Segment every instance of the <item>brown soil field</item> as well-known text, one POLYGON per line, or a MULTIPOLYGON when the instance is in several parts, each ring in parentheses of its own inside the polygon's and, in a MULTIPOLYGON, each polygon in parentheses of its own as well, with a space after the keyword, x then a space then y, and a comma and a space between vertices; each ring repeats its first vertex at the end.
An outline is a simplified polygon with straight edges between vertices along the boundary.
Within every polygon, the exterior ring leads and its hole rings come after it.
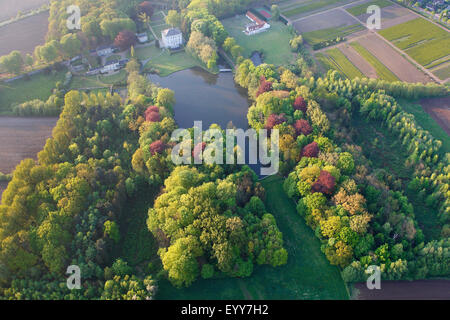
POLYGON ((304 18, 293 23, 294 28, 301 33, 314 31, 324 29, 340 27, 348 26, 358 24, 360 23, 357 20, 342 10, 338 9, 333 10, 318 14, 308 17, 304 18))
POLYGON ((348 44, 344 44, 344 45, 339 47, 339 48, 346 57, 360 70, 363 74, 369 78, 378 78, 378 76, 375 69, 362 57, 355 51, 353 47, 349 46, 348 44))
POLYGON ((0 0, 0 21, 7 20, 16 16, 19 11, 24 12, 22 13, 28 12, 32 10, 40 8, 41 6, 51 1, 48 0, 0 0))
POLYGON ((37 153, 42 150, 47 139, 51 136, 52 130, 56 124, 58 118, 38 118, 0 117, 0 171, 6 174, 11 173, 20 161, 26 158, 30 158, 37 159, 37 153))
POLYGON ((369 290, 365 283, 356 283, 354 286, 356 292, 354 292, 352 299, 357 300, 450 300, 450 280, 417 280, 415 281, 381 281, 381 290, 369 290))
POLYGON ((415 83, 420 82, 425 83, 434 81, 430 77, 419 70, 411 63, 403 57, 394 49, 375 34, 369 34, 369 35, 359 38, 358 42, 368 50, 401 80, 406 82, 415 83))
POLYGON ((450 137, 450 97, 443 97, 441 98, 435 98, 423 99, 419 101, 425 111, 444 129, 450 137))
POLYGON ((26 18, 0 28, 0 56, 7 54, 14 50, 20 51, 24 54, 34 52, 35 47, 44 43, 48 28, 48 24, 49 12, 45 12, 26 18))
MULTIPOLYGON (((393 26, 399 24, 406 22, 413 19, 417 18, 417 15, 409 10, 397 4, 393 4, 392 6, 381 8, 381 29, 385 29, 393 26)), ((364 14, 357 17, 365 23, 370 15, 368 14, 364 14)))

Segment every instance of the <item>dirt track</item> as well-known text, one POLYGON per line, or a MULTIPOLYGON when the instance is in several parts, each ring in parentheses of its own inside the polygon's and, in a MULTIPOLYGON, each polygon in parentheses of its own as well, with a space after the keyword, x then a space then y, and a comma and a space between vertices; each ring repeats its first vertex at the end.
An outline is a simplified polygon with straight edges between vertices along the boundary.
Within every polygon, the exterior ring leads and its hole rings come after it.
POLYGON ((450 137, 450 97, 442 97, 444 98, 439 98, 421 99, 420 103, 425 111, 444 129, 450 137))
POLYGON ((450 300, 450 280, 418 280, 413 282, 405 281, 381 281, 381 290, 368 290, 365 283, 358 283, 354 285, 356 291, 351 299, 360 300, 450 300))
POLYGON ((7 117, 0 117, 0 171, 6 174, 11 173, 20 161, 26 158, 37 158, 37 153, 42 150, 46 141, 51 135, 52 130, 57 121, 57 118, 29 118, 7 117))

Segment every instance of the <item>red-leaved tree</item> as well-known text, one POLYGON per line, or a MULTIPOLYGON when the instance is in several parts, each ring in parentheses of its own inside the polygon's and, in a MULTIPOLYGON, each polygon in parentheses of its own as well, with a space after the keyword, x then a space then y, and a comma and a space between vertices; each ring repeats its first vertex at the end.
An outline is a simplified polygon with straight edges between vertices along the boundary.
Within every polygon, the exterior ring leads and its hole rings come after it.
POLYGON ((203 142, 199 143, 195 146, 193 151, 192 154, 193 158, 198 160, 200 159, 200 155, 202 154, 206 147, 206 142, 203 142))
POLYGON ((306 145, 302 150, 301 155, 303 157, 310 157, 310 158, 314 157, 316 158, 318 156, 319 152, 319 147, 317 143, 315 141, 310 144, 306 145))
POLYGON ((153 15, 154 11, 152 3, 148 1, 143 1, 145 2, 140 3, 138 7, 139 13, 144 13, 149 17, 151 17, 153 15))
POLYGON ((257 97, 263 93, 267 92, 272 90, 272 82, 265 80, 267 79, 263 76, 261 76, 260 81, 260 85, 256 94, 257 97))
POLYGON ((145 120, 148 122, 158 122, 160 121, 159 108, 156 106, 149 106, 145 112, 145 120))
POLYGON ((334 191, 336 185, 336 181, 334 176, 332 176, 328 171, 322 170, 317 180, 312 186, 312 192, 314 193, 319 192, 327 195, 331 195, 334 191))
POLYGON ((300 110, 304 113, 306 113, 307 109, 307 104, 303 97, 299 96, 300 97, 297 97, 293 105, 294 109, 296 110, 300 110))
POLYGON ((150 151, 152 155, 159 154, 163 152, 165 148, 165 144, 160 140, 158 140, 150 144, 150 151))
POLYGON ((114 46, 119 47, 122 51, 128 49, 132 46, 136 44, 137 40, 136 36, 134 32, 128 30, 124 30, 124 31, 119 32, 114 41, 114 46))
POLYGON ((307 121, 303 119, 300 119, 295 122, 294 127, 296 131, 297 135, 298 135, 302 134, 306 136, 312 133, 313 130, 311 126, 307 121))
POLYGON ((272 114, 267 118, 265 127, 268 131, 269 130, 273 129, 273 127, 286 121, 284 114, 279 114, 281 115, 276 114, 272 114))

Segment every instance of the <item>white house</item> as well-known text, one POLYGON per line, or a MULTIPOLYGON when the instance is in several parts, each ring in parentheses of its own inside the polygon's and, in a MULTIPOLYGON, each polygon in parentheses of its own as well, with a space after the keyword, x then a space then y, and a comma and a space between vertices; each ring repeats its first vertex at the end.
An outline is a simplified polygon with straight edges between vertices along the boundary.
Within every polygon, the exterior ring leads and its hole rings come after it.
POLYGON ((138 33, 140 34, 136 34, 137 40, 138 38, 139 43, 145 43, 149 41, 147 33, 138 33))
POLYGON ((183 43, 183 39, 182 32, 177 28, 168 28, 170 29, 163 30, 162 33, 161 47, 163 48, 174 49, 181 47, 183 43))
POLYGON ((249 11, 248 11, 246 15, 246 16, 252 23, 248 24, 243 32, 247 35, 252 35, 266 31, 271 27, 268 23, 262 20, 255 15, 249 11))
POLYGON ((120 69, 121 68, 121 64, 119 60, 114 60, 107 62, 101 69, 100 71, 102 74, 107 73, 112 71, 116 71, 120 69))

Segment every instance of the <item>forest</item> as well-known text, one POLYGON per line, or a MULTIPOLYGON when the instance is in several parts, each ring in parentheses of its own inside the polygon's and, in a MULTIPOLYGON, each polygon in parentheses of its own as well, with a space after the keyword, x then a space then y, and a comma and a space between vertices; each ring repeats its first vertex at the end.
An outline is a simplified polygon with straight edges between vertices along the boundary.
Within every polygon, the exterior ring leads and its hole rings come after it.
MULTIPOLYGON (((127 98, 123 99, 117 94, 67 92, 58 89, 46 104, 61 111, 57 125, 37 160, 25 159, 17 166, 0 204, 0 297, 6 299, 150 299, 158 297, 158 282, 167 279, 177 288, 190 286, 201 279, 238 278, 250 277, 255 270, 265 265, 276 268, 286 265, 289 256, 274 215, 265 208, 266 192, 257 176, 248 166, 230 165, 174 165, 169 157, 175 144, 170 135, 178 127, 173 117, 175 100, 173 91, 158 86, 139 73, 139 65, 133 58, 127 66, 127 98), (69 290, 66 285, 66 270, 69 265, 80 265, 83 280, 82 290, 69 290), (138 221, 132 203, 144 202, 138 209, 143 218, 138 221)), ((251 105, 246 116, 252 129, 279 129, 280 171, 285 192, 295 203, 299 219, 304 219, 321 243, 321 250, 331 264, 337 266, 345 282, 365 281, 367 266, 380 265, 383 280, 409 280, 448 276, 450 264, 449 154, 443 150, 441 141, 419 126, 412 115, 403 110, 398 100, 450 95, 448 87, 435 84, 412 84, 371 79, 346 79, 335 70, 324 76, 315 76, 315 65, 300 43, 294 40, 293 51, 299 55, 295 64, 278 67, 268 64, 255 65, 241 55, 238 47, 217 19, 243 10, 250 1, 178 0, 180 28, 189 39, 188 48, 211 67, 215 64, 215 55, 202 55, 205 51, 222 48, 231 55, 236 65, 234 82, 247 90, 251 105), (378 141, 362 141, 358 138, 371 126, 376 127, 385 137, 394 136, 399 143, 398 154, 403 154, 399 168, 384 168, 367 150, 379 147, 378 141), (425 218, 433 223, 432 230, 423 228, 425 218)), ((98 21, 105 19, 116 24, 127 23, 137 2, 117 1, 79 1, 88 9, 92 32, 102 32, 109 23, 98 21), (113 3, 124 15, 111 11, 105 3, 113 3)), ((64 18, 55 5, 51 5, 50 39, 59 39, 65 35, 58 26, 64 18)), ((191 139, 193 151, 201 154, 205 149, 191 139)), ((39 108, 33 100, 20 108, 39 108)))

